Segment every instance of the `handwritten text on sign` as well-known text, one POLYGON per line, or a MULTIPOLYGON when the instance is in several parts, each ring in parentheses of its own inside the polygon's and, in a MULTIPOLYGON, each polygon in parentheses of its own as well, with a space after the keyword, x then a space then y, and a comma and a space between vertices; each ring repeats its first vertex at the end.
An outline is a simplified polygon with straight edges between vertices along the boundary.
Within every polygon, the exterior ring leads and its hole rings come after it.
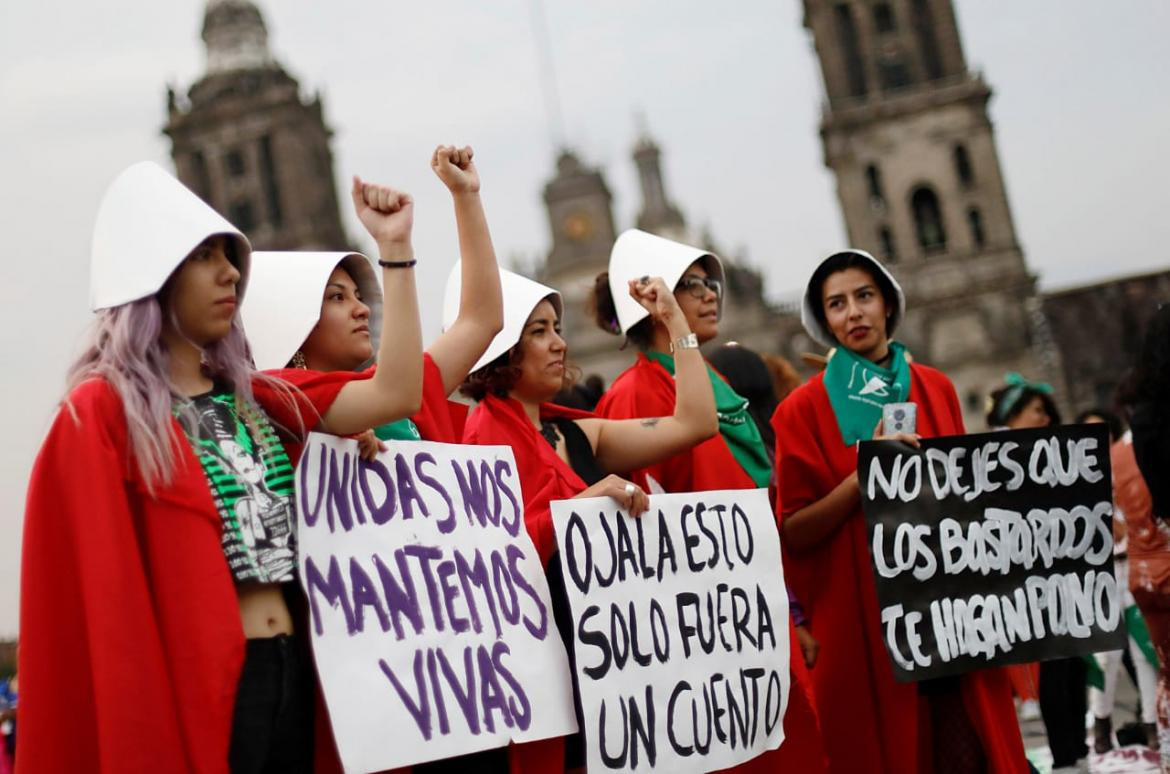
POLYGON ((314 653, 340 754, 347 770, 376 771, 575 731, 568 661, 553 622, 547 583, 538 556, 525 530, 519 484, 510 448, 391 442, 373 463, 359 460, 354 442, 313 433, 296 473, 301 578, 309 600, 314 653))
POLYGON ((589 771, 706 771, 732 766, 780 745, 789 686, 788 610, 777 532, 764 489, 651 496, 649 510, 638 519, 629 518, 608 498, 553 502, 552 511, 572 615, 577 674, 589 771))
POLYGON ((886 645, 899 680, 907 681, 965 672, 995 664, 1026 662, 1123 648, 1122 597, 1113 571, 1112 502, 1108 439, 1104 425, 1079 425, 1053 429, 1012 431, 924 440, 920 451, 896 442, 869 442, 861 444, 858 469, 886 645))

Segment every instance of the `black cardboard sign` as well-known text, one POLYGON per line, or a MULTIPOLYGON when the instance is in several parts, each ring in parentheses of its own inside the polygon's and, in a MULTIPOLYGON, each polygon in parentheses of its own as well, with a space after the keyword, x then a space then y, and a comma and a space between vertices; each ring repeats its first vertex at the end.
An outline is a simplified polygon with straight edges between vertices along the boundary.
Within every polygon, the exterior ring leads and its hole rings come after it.
POLYGON ((921 449, 888 440, 860 444, 858 471, 885 643, 898 680, 904 682, 963 673, 986 667, 1122 649, 1125 642, 1123 596, 1113 570, 1112 494, 1108 436, 1104 425, 1076 425, 1036 430, 1007 431, 923 440, 921 449))

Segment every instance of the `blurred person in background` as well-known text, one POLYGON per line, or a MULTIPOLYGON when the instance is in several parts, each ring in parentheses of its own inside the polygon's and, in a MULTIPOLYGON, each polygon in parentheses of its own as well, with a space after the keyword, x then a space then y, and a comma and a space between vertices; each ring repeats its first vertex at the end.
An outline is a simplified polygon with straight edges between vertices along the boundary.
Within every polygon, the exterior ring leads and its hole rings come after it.
MULTIPOLYGON (((1150 506, 1149 492, 1141 478, 1133 452, 1131 433, 1122 433, 1122 420, 1116 415, 1099 407, 1080 412, 1075 423, 1102 423, 1108 425, 1111 443, 1110 452, 1115 506, 1113 520, 1115 574, 1124 595, 1126 626, 1129 636, 1130 671, 1140 695, 1142 726, 1148 746, 1157 750, 1156 706, 1157 659, 1146 627, 1128 586, 1126 515, 1128 511, 1144 512, 1147 520, 1150 506)), ((1094 753, 1104 754, 1114 747, 1112 720, 1117 684, 1125 650, 1097 653, 1090 665, 1090 681, 1089 704, 1094 718, 1093 735, 1094 753)))
POLYGON ((1130 410, 1130 424, 1134 457, 1150 496, 1150 508, 1125 510, 1130 574, 1129 587, 1148 627, 1160 663, 1156 705, 1159 749, 1163 771, 1170 771, 1170 522, 1170 424, 1170 306, 1164 305, 1157 310, 1147 329, 1129 393, 1123 400, 1130 410))
MULTIPOLYGON (((1053 771, 1073 767, 1089 753, 1085 739, 1085 719, 1087 711, 1087 687, 1088 663, 1080 656, 1047 660, 1040 663, 1035 691, 1053 759, 1053 771)), ((1053 396, 1053 388, 1045 383, 1031 382, 1016 372, 1005 375, 1005 384, 991 393, 986 420, 991 429, 1036 429, 1061 425, 1061 418, 1053 396)), ((1033 681, 1036 675, 1033 664, 1010 667, 1014 686, 1023 703, 1022 713, 1030 714, 1033 681)))

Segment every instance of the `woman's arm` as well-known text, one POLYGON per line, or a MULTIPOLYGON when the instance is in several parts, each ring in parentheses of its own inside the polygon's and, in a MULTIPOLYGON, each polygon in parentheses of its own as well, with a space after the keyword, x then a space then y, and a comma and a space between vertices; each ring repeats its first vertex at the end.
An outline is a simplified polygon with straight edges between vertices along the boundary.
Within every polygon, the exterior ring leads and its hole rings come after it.
MULTIPOLYGON (((781 525, 781 534, 783 545, 792 552, 799 553, 814 549, 831 536, 857 509, 860 502, 860 491, 858 475, 855 470, 824 497, 808 506, 799 509, 783 519, 781 525)), ((872 440, 892 440, 904 442, 916 448, 920 446, 918 435, 902 433, 882 435, 882 426, 879 421, 872 440)))
POLYGON ((432 169, 452 193, 460 247, 462 280, 459 310, 456 320, 427 350, 442 373, 444 391, 449 394, 457 388, 503 326, 503 306, 498 267, 488 226, 479 193, 480 183, 471 148, 457 149, 451 146, 439 146, 432 157, 432 169))
POLYGON ((856 470, 834 488, 829 494, 812 504, 796 511, 783 519, 781 526, 781 535, 784 546, 795 554, 813 549, 834 533, 847 518, 854 513, 860 501, 860 492, 856 470))
MULTIPOLYGON (((377 358, 380 367, 375 369, 371 378, 354 380, 344 386, 322 418, 319 429, 338 435, 355 434, 410 415, 419 410, 422 393, 422 356, 421 333, 413 267, 382 268, 383 284, 383 312, 377 358)), ((365 183, 355 176, 351 193, 355 209, 362 223, 377 243, 380 257, 383 261, 401 262, 414 260, 411 236, 414 203, 408 195, 387 187, 365 183)))
MULTIPOLYGON (((676 389, 675 411, 672 416, 621 420, 591 419, 578 421, 593 444, 597 458, 603 468, 610 471, 626 472, 647 466, 685 450, 715 435, 719 431, 713 393, 705 363, 698 349, 676 349, 674 354, 676 389)), ((655 321, 665 326, 672 341, 689 336, 691 331, 673 293, 660 278, 654 278, 643 284, 631 280, 630 293, 648 310, 655 321)))

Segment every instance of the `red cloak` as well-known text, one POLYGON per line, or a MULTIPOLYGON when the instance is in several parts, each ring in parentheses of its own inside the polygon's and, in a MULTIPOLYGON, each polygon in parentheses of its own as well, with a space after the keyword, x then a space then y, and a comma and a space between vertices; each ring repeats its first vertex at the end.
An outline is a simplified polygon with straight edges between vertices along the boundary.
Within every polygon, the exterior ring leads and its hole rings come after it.
MULTIPOLYGON (((572 498, 587 488, 585 483, 556 452, 535 427, 518 401, 487 395, 466 420, 463 443, 482 445, 507 445, 513 448, 524 501, 526 527, 542 560, 545 565, 557 547, 549 505, 551 501, 572 498)), ((579 419, 593 417, 590 413, 551 404, 541 404, 539 416, 542 420, 560 417, 579 419)))
MULTIPOLYGON (((254 387, 257 398, 274 421, 291 433, 299 433, 301 428, 296 411, 304 418, 304 425, 310 430, 319 420, 321 411, 317 405, 329 406, 343 387, 352 380, 372 378, 377 365, 360 372, 339 371, 329 372, 290 368, 265 371, 265 375, 274 377, 296 388, 287 392, 259 381, 254 387)), ((439 367, 428 353, 423 354, 423 392, 420 410, 411 417, 424 440, 445 443, 458 443, 461 438, 467 407, 448 400, 439 367)), ((303 444, 285 443, 294 466, 299 459, 303 444)))
MULTIPOLYGON (((838 531, 819 546, 804 553, 785 552, 786 576, 808 615, 811 631, 821 646, 816 666, 810 672, 831 770, 835 774, 901 774, 931 770, 932 761, 920 759, 920 731, 929 716, 914 683, 896 683, 883 642, 864 519, 860 506, 838 531)), ((778 520, 819 500, 857 469, 857 447, 843 444, 821 373, 786 397, 772 418, 777 440, 778 520)), ((991 772, 1026 772, 1027 765, 1008 678, 1002 669, 987 669, 964 675, 960 681, 964 705, 981 740, 991 772)), ((912 363, 910 400, 918 405, 918 434, 930 437, 965 433, 954 385, 938 370, 912 363)))
MULTIPOLYGON (((173 481, 150 495, 132 457, 122 399, 106 381, 93 378, 74 389, 57 415, 34 464, 27 495, 22 556, 20 770, 33 772, 118 771, 171 771, 226 772, 235 695, 244 655, 244 638, 234 585, 221 545, 222 523, 202 469, 178 423, 171 421, 171 437, 178 455, 173 481)), ((286 427, 297 427, 294 405, 308 416, 325 412, 338 390, 306 390, 291 403, 265 401, 272 389, 256 384, 257 400, 286 427)))
MULTIPOLYGON (((785 740, 777 750, 767 752, 734 768, 735 772, 817 772, 825 769, 825 752, 809 685, 809 672, 805 666, 790 616, 789 622, 791 687, 789 701, 784 720, 785 740)), ((633 474, 635 480, 645 487, 648 473, 668 492, 689 492, 715 490, 757 488, 755 482, 741 467, 720 434, 688 450, 633 474)), ((661 365, 640 353, 634 365, 620 375, 598 405, 597 412, 607 418, 618 419, 664 416, 673 414, 675 406, 675 378, 661 365)))
MULTIPOLYGON (((555 532, 552 525, 550 501, 573 498, 587 487, 584 481, 562 460, 533 424, 518 401, 487 395, 466 420, 463 443, 482 445, 506 445, 512 447, 524 500, 525 526, 539 554, 542 564, 546 565, 556 549, 555 532)), ((564 771, 564 737, 556 737, 510 746, 512 774, 541 774, 564 771)), ((550 404, 541 404, 540 411, 541 420, 562 417, 576 419, 592 417, 590 413, 550 404)))
MULTIPOLYGON (((740 465, 721 436, 717 435, 685 451, 633 473, 634 480, 645 488, 647 475, 652 476, 667 493, 749 488, 756 488, 756 484, 740 465)), ((599 415, 614 419, 625 419, 673 415, 675 407, 675 378, 660 364, 639 353, 634 364, 617 378, 598 404, 596 410, 599 415)))

